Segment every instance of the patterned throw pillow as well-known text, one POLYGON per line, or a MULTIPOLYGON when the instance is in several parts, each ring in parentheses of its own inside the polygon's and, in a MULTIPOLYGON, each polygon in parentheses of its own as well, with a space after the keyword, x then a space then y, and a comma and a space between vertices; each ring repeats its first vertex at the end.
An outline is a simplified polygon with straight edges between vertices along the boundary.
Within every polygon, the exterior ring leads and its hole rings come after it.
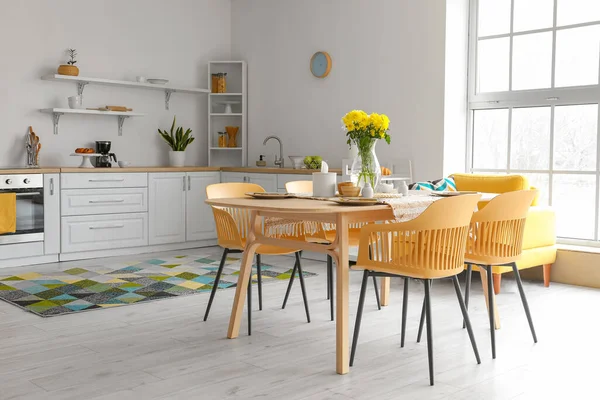
POLYGON ((417 182, 409 185, 409 190, 419 190, 442 191, 457 191, 455 183, 453 177, 449 177, 433 181, 417 182))

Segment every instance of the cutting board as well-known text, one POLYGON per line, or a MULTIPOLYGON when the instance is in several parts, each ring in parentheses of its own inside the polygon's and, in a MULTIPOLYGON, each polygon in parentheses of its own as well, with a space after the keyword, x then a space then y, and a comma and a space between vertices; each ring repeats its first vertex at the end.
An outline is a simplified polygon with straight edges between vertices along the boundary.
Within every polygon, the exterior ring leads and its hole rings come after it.
POLYGON ((110 111, 125 112, 129 111, 133 111, 133 109, 129 108, 128 108, 125 106, 114 106, 106 105, 108 106, 104 107, 110 111))

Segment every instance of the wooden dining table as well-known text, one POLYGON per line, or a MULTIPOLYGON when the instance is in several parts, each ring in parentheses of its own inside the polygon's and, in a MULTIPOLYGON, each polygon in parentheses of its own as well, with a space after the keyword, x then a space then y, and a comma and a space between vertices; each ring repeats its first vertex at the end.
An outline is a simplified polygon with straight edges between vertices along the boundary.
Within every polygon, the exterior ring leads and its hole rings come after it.
MULTIPOLYGON (((257 199, 246 197, 244 198, 227 198, 206 200, 207 204, 217 207, 247 209, 250 213, 250 221, 245 250, 243 254, 227 335, 231 339, 238 337, 244 312, 245 293, 251 273, 255 252, 260 245, 268 245, 327 254, 332 257, 336 265, 336 370, 339 375, 349 373, 349 226, 353 224, 395 220, 395 214, 389 205, 383 204, 356 206, 345 206, 332 202, 298 198, 276 199, 257 199), (337 233, 334 241, 330 243, 314 243, 301 238, 295 239, 287 235, 278 236, 265 234, 265 222, 277 218, 284 222, 294 223, 300 221, 310 221, 335 224, 337 233)), ((382 278, 382 304, 389 302, 390 278, 382 278)))

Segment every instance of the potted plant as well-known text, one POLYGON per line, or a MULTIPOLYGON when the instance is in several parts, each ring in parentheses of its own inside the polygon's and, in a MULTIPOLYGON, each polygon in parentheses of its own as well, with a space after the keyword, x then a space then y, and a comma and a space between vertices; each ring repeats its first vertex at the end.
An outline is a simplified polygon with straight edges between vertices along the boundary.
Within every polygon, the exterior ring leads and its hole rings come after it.
POLYGON ((64 64, 59 66, 57 73, 61 75, 75 76, 79 76, 79 69, 75 64, 77 63, 76 59, 77 53, 76 49, 67 49, 67 53, 69 60, 66 65, 64 64))
POLYGON ((389 128, 390 120, 385 114, 381 114, 373 113, 369 115, 361 110, 353 110, 345 115, 342 120, 345 131, 346 129, 347 145, 356 146, 358 152, 353 161, 350 174, 352 181, 358 186, 362 188, 366 183, 370 183, 371 187, 375 190, 381 178, 381 168, 375 152, 375 146, 378 141, 382 139, 389 145, 391 138, 387 132, 389 128))
POLYGON ((195 138, 191 134, 192 130, 188 128, 184 134, 183 128, 179 127, 175 130, 176 121, 176 117, 175 115, 169 134, 169 132, 158 129, 159 134, 172 149, 169 153, 169 165, 173 167, 183 167, 185 164, 185 150, 189 144, 193 142, 195 138))

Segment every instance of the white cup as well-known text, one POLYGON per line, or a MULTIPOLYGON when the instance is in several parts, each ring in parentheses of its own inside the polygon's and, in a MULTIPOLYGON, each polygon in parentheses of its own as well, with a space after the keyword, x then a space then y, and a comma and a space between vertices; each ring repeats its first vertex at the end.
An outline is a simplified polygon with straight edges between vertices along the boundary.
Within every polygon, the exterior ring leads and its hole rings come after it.
POLYGON ((82 96, 76 95, 78 96, 74 96, 68 97, 68 102, 69 108, 74 109, 81 109, 82 107, 82 96))
POLYGON ((144 83, 146 82, 146 78, 143 76, 136 76, 136 81, 140 83, 144 83))

